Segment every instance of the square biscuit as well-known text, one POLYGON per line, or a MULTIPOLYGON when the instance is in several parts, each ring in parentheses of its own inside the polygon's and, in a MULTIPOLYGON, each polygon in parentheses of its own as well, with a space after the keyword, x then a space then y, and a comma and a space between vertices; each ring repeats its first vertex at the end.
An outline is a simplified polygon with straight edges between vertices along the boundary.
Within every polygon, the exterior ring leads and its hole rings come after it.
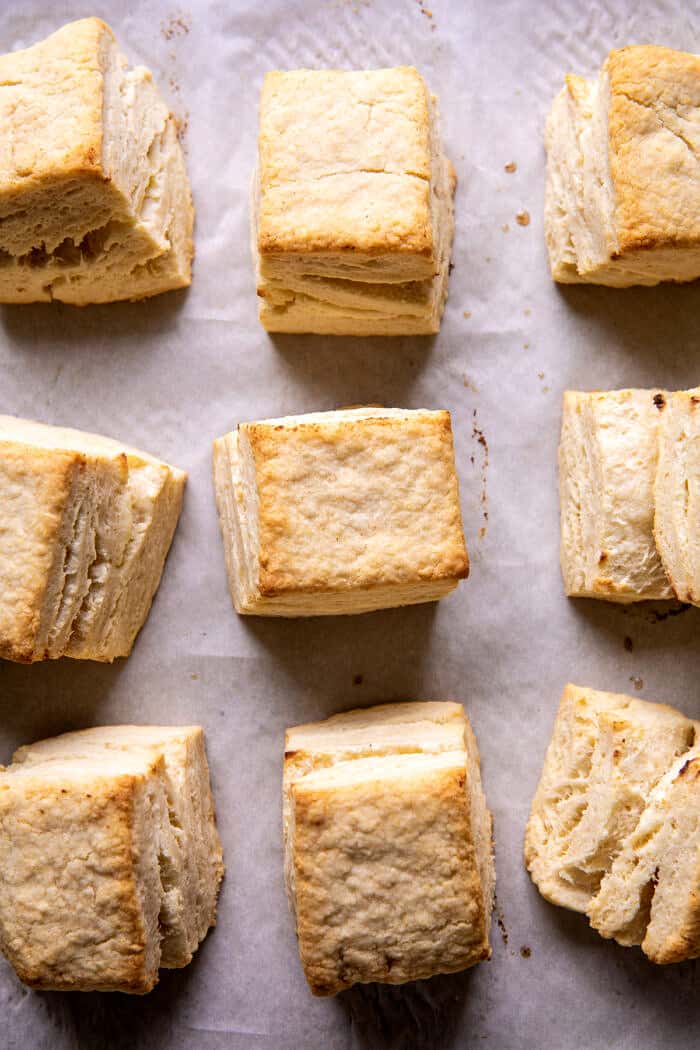
POLYGON ((533 802, 525 836, 525 863, 541 894, 550 902, 585 914, 628 834, 633 831, 646 803, 650 791, 676 757, 688 751, 694 741, 695 723, 673 707, 626 696, 567 684, 562 696, 539 783, 533 802))
POLYGON ((654 535, 654 490, 658 460, 659 405, 665 400, 660 391, 631 389, 615 391, 564 392, 559 459, 561 538, 561 569, 568 596, 598 598, 619 602, 672 598, 675 594, 658 552, 654 535))
POLYGON ((436 600, 451 591, 468 573, 468 559, 463 534, 449 412, 368 408, 310 414, 243 424, 214 443, 215 486, 232 597, 239 613, 298 616, 358 613, 386 607, 436 600))
POLYGON ((163 808, 156 786, 163 775, 162 761, 141 762, 128 759, 120 763, 119 771, 92 767, 66 773, 57 765, 47 770, 4 771, 0 776, 0 827, 4 861, 1 865, 0 946, 21 980, 32 987, 48 989, 113 990, 144 994, 154 986, 158 971, 156 930, 159 901, 156 885, 157 860, 154 851, 149 857, 146 844, 152 828, 145 812, 163 808), (132 854, 144 851, 144 864, 151 876, 141 902, 132 854), (99 859, 100 867, 79 862, 80 856, 99 859))
POLYGON ((263 86, 260 109, 258 246, 262 258, 290 255, 339 254, 355 261, 394 256, 403 261, 404 280, 432 277, 437 263, 430 213, 431 152, 429 98, 425 84, 415 68, 401 68, 354 72, 305 70, 267 73, 263 86))
POLYGON ((680 962, 700 955, 700 823, 697 816, 700 799, 700 725, 669 706, 568 684, 564 691, 525 834, 525 863, 539 891, 550 902, 586 914, 594 930, 624 946, 638 946, 656 965, 680 962))
POLYGON ((184 967, 215 920, 217 894, 224 869, 215 819, 201 727, 110 726, 67 734, 18 749, 10 766, 0 769, 0 946, 22 981, 39 989, 117 991, 144 994, 156 985, 159 967, 184 967))
POLYGON ((615 194, 615 229, 618 252, 623 260, 648 252, 693 251, 696 266, 700 252, 700 180, 697 169, 700 140, 700 56, 661 47, 648 46, 625 48, 611 53, 606 63, 606 73, 609 84, 608 130, 610 174, 615 194))
POLYGON ((119 50, 111 28, 95 17, 70 23, 31 48, 0 55, 0 302, 17 303, 56 299, 78 305, 144 297, 190 284, 193 214, 191 195, 174 119, 159 94, 148 69, 131 67, 119 50))
POLYGON ((560 282, 588 282, 616 286, 695 280, 700 274, 700 182, 697 153, 700 149, 700 56, 645 44, 612 51, 594 81, 570 75, 552 107, 547 123, 546 142, 548 154, 545 224, 552 274, 560 282))
POLYGON ((285 867, 287 890, 295 920, 302 966, 313 995, 332 995, 358 982, 399 983, 463 969, 490 957, 489 931, 494 885, 491 818, 483 795, 476 742, 461 704, 433 702, 386 705, 339 715, 325 722, 288 730, 285 745, 284 802, 285 867))
POLYGON ((453 228, 454 172, 441 147, 436 102, 416 69, 401 67, 366 71, 306 70, 267 73, 261 96, 258 169, 254 186, 252 224, 260 318, 267 331, 349 335, 431 334, 438 331, 446 299, 453 228))
POLYGON ((26 663, 65 656, 105 661, 128 655, 147 616, 160 579, 182 505, 186 473, 149 455, 107 437, 0 415, 0 657, 26 663))

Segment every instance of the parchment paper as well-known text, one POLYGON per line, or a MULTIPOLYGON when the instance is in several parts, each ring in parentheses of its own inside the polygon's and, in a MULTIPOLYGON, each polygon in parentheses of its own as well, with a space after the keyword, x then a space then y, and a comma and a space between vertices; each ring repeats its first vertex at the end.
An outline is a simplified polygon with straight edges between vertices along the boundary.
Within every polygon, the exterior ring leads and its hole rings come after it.
POLYGON ((32 666, 0 665, 0 762, 23 742, 78 727, 130 721, 204 724, 227 867, 217 926, 185 971, 163 974, 158 988, 146 998, 29 992, 0 964, 0 1045, 17 1050, 71 1050, 86 1047, 162 1050, 358 1050, 371 1047, 440 1048, 488 1045, 496 1050, 696 1047, 699 1015, 696 964, 655 969, 640 953, 601 941, 582 918, 545 904, 529 881, 521 861, 522 832, 565 680, 667 701, 700 718, 698 635, 700 612, 662 604, 625 607, 565 600, 559 575, 556 452, 562 389, 654 385, 681 389, 697 383, 700 286, 616 291, 593 288, 556 289, 548 277, 542 234, 543 120, 565 71, 592 72, 612 46, 651 41, 698 51, 699 0, 576 0, 495 2, 290 0, 166 3, 25 0, 0 5, 0 50, 27 46, 71 19, 95 12, 110 21, 130 59, 149 65, 182 123, 197 212, 197 259, 192 289, 137 304, 77 309, 60 305, 0 308, 0 411, 103 432, 161 455, 190 471, 184 511, 153 610, 130 659, 111 666, 67 661, 32 666), (442 698, 464 701, 478 734, 487 796, 495 815, 498 885, 492 961, 466 973, 399 988, 363 986, 332 1000, 314 1000, 306 989, 283 891, 280 814, 280 772, 284 727, 378 700, 442 698), (255 156, 258 94, 263 73, 271 68, 382 66, 415 63, 440 97, 444 140, 459 175, 454 269, 443 327, 437 339, 269 338, 258 325, 248 242, 248 189, 255 156), (211 441, 241 420, 364 402, 451 410, 473 575, 443 603, 358 617, 292 621, 237 618, 228 595, 209 466, 211 441))

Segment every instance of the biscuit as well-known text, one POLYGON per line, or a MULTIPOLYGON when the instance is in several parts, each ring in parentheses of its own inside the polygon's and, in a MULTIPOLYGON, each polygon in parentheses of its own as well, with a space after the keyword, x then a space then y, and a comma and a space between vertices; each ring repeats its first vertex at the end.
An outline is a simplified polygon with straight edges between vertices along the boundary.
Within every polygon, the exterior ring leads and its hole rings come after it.
POLYGON ((159 967, 184 967, 215 920, 217 894, 223 873, 222 851, 216 828, 203 735, 200 727, 112 726, 70 733, 18 749, 9 768, 0 768, 0 946, 22 981, 39 989, 119 991, 144 994, 157 983, 159 967))
POLYGON ((96 17, 68 24, 39 44, 0 57, 0 302, 17 303, 57 300, 78 305, 142 298, 189 285, 191 277, 193 209, 189 185, 174 119, 154 86, 150 71, 142 67, 131 68, 119 50, 111 29, 96 17))
POLYGON ((650 791, 677 756, 686 753, 694 741, 694 723, 672 707, 568 684, 564 691, 526 831, 525 842, 525 863, 541 894, 552 903, 585 913, 628 835, 635 828, 650 791))
POLYGON ((449 412, 440 411, 363 408, 288 417, 243 424, 214 443, 215 487, 232 598, 237 612, 264 615, 303 616, 366 612, 376 609, 436 600, 449 593, 468 572, 468 559, 463 534, 449 412))
POLYGON ((426 334, 438 331, 446 297, 453 228, 454 171, 442 151, 437 123, 437 103, 415 68, 401 67, 366 71, 304 70, 267 73, 261 96, 258 169, 254 185, 252 227, 261 322, 268 331, 350 335, 426 334))
POLYGON ((399 983, 463 969, 490 957, 489 931, 495 878, 492 847, 492 820, 483 795, 478 752, 474 736, 461 704, 436 702, 393 704, 336 715, 325 722, 292 728, 286 733, 283 794, 286 886, 296 925, 301 962, 314 995, 332 995, 358 982, 399 983))
POLYGON ((654 536, 654 489, 658 460, 659 401, 665 396, 652 390, 624 390, 587 393, 569 390, 564 393, 561 437, 559 449, 561 544, 561 565, 566 594, 570 596, 599 598, 619 602, 672 598, 675 593, 663 567, 654 536))
POLYGON ((545 204, 545 229, 552 277, 562 283, 587 282, 612 286, 653 285, 663 281, 691 282, 700 276, 700 184, 697 149, 700 120, 700 56, 644 44, 610 52, 598 77, 592 81, 570 74, 551 108, 546 127, 547 169, 545 204))
POLYGON ((0 657, 27 663, 64 656, 105 661, 128 655, 150 609, 180 513, 186 473, 138 450, 101 436, 0 415, 0 657))

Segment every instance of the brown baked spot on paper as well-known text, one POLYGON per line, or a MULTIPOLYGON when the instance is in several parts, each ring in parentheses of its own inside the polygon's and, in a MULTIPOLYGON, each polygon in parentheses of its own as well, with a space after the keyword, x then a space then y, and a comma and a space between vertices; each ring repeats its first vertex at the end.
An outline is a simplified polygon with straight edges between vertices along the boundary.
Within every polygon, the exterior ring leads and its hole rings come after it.
MULTIPOLYGON (((482 508, 482 515, 484 523, 480 532, 480 539, 486 534, 486 527, 489 519, 488 506, 487 479, 487 470, 489 463, 489 452, 488 443, 484 433, 478 423, 477 410, 473 409, 473 414, 472 437, 481 447, 482 451, 482 458, 480 470, 481 482, 481 488, 480 501, 482 508)), ((474 463, 474 456, 471 456, 471 462, 474 463)))

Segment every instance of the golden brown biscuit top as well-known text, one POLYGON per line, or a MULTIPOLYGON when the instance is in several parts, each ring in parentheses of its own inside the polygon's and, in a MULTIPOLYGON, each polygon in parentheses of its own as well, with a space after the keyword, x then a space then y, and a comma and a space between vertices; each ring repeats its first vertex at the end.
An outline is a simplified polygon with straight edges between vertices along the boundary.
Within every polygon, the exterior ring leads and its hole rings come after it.
POLYGON ((695 246, 700 238, 700 56, 655 46, 631 46, 610 53, 605 66, 610 81, 610 102, 608 123, 610 168, 616 199, 616 221, 620 252, 653 248, 695 246))
POLYGON ((433 252, 430 212, 431 146, 429 96, 421 75, 411 67, 354 72, 305 70, 267 73, 262 90, 259 138, 260 205, 257 235, 261 254, 325 252, 410 253, 429 255, 433 252))
POLYGON ((298 590, 348 590, 358 586, 373 586, 468 576, 468 561, 463 534, 449 412, 419 410, 396 415, 362 418, 362 411, 337 418, 335 412, 284 425, 274 421, 245 424, 241 427, 250 444, 256 471, 260 545, 260 592, 268 596, 298 590))
POLYGON ((300 955, 313 994, 334 994, 359 980, 396 983, 464 968, 490 956, 486 926, 484 893, 475 852, 466 786, 468 775, 463 751, 429 756, 399 755, 387 760, 366 758, 309 774, 293 785, 296 916, 300 955))
POLYGON ((111 29, 97 18, 87 18, 64 26, 48 38, 26 49, 0 56, 0 191, 12 191, 27 180, 38 181, 49 175, 67 175, 73 172, 99 171, 102 151, 102 114, 104 58, 107 46, 114 40, 111 29))

